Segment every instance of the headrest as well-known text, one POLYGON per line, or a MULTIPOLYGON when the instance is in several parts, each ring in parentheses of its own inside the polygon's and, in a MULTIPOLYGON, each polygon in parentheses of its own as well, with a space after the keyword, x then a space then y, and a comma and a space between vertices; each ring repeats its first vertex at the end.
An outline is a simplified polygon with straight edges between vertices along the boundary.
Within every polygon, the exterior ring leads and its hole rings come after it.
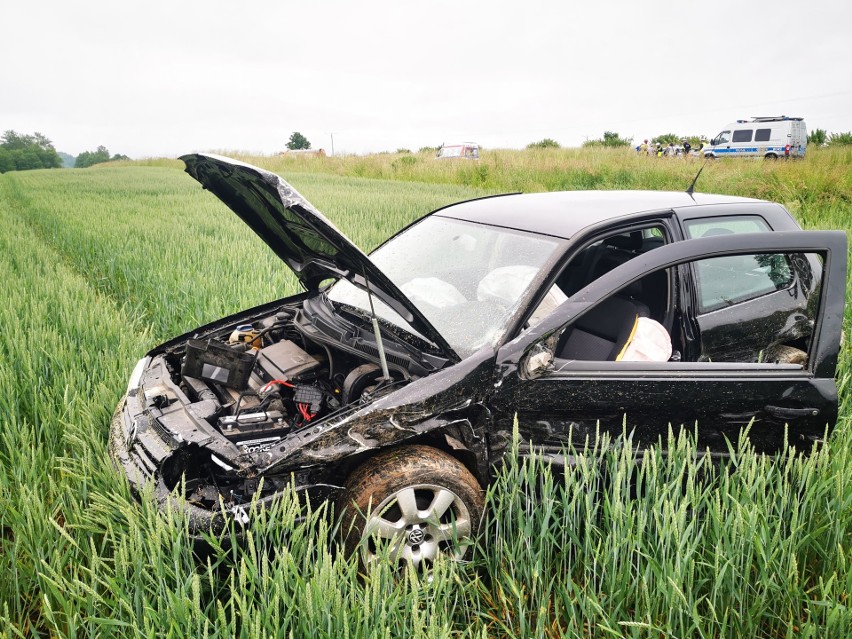
POLYGON ((629 233, 612 236, 604 239, 603 241, 605 245, 624 250, 637 250, 641 248, 643 243, 642 232, 640 231, 634 231, 629 233))

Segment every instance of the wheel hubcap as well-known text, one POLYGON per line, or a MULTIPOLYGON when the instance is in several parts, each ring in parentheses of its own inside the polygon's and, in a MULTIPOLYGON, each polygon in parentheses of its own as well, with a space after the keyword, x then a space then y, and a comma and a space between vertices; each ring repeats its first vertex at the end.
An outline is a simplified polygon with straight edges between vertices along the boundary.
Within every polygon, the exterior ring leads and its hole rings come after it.
POLYGON ((471 525, 470 513, 461 498, 452 491, 440 486, 422 484, 403 488, 387 498, 369 514, 362 538, 362 556, 367 564, 386 556, 394 563, 411 563, 420 568, 428 568, 441 553, 457 560, 462 559, 470 543, 471 525))

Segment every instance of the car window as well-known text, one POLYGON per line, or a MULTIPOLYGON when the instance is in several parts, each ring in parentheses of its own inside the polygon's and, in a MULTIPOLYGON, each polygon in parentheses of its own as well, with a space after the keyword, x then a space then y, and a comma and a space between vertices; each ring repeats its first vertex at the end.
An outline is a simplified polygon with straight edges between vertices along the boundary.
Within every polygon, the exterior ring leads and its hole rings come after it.
MULTIPOLYGON (((611 233, 591 243, 576 254, 565 264, 555 282, 531 315, 527 323, 528 327, 536 324, 570 296, 608 272, 638 256, 663 245, 667 242, 664 228, 659 223, 618 233, 611 233)), ((647 278, 641 282, 634 284, 624 294, 629 297, 641 298, 642 303, 653 308, 655 315, 662 316, 668 294, 667 280, 659 281, 647 278)))
POLYGON ((696 282, 699 312, 704 313, 752 299, 771 292, 785 289, 792 284, 792 273, 787 256, 780 254, 769 254, 765 255, 748 255, 713 258, 695 262, 696 282))
MULTIPOLYGON (((699 306, 691 310, 687 300, 691 289, 682 278, 668 278, 678 282, 680 287, 676 294, 668 297, 666 311, 658 315, 642 300, 628 294, 635 283, 604 300, 564 328, 550 346, 556 360, 555 369, 570 368, 570 361, 655 362, 672 361, 702 363, 723 362, 749 364, 777 363, 806 365, 817 320, 823 264, 818 254, 774 253, 710 258, 685 262, 679 272, 699 274, 695 288, 699 306)), ((667 277, 668 269, 661 269, 638 280, 643 290, 651 282, 667 277)))
POLYGON ((816 254, 776 253, 713 258, 695 262, 697 308, 698 347, 693 353, 694 361, 755 363, 766 362, 804 363, 810 351, 811 340, 818 317, 818 302, 824 264, 816 254), (798 361, 790 361, 790 353, 798 353, 798 361))
POLYGON ((735 130, 733 133, 733 137, 732 141, 735 143, 746 142, 752 142, 753 129, 742 129, 740 130, 735 130))
POLYGON ((698 218, 685 221, 684 226, 688 239, 736 233, 750 233, 771 231, 770 227, 762 217, 754 215, 738 215, 732 216, 705 218, 698 218))
POLYGON ((730 138, 731 132, 729 131, 722 131, 717 137, 716 144, 722 144, 730 142, 730 138))

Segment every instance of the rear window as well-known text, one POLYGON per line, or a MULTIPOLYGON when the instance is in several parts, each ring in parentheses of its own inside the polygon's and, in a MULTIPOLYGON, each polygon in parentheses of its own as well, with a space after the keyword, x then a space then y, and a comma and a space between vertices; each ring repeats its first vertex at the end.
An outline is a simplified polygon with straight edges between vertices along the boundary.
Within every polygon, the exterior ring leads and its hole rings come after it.
POLYGON ((742 215, 740 216, 733 216, 710 218, 700 218, 684 221, 685 232, 689 239, 739 233, 745 233, 766 232, 772 230, 762 217, 754 215, 742 215))
POLYGON ((757 142, 769 141, 771 136, 771 128, 765 128, 763 129, 757 129, 755 132, 755 136, 754 140, 757 142))
POLYGON ((742 130, 735 130, 733 133, 733 137, 732 142, 736 143, 739 142, 752 142, 752 135, 753 131, 750 129, 744 129, 742 130))

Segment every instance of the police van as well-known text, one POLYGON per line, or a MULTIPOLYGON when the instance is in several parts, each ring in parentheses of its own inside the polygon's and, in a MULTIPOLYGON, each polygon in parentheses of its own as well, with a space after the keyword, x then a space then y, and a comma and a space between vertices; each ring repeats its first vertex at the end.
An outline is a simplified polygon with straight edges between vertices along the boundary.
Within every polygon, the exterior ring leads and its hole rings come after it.
POLYGON ((731 157, 759 157, 771 159, 795 157, 804 158, 807 144, 807 132, 805 123, 801 117, 774 116, 776 117, 756 117, 749 120, 739 120, 728 125, 701 150, 704 158, 731 157))

